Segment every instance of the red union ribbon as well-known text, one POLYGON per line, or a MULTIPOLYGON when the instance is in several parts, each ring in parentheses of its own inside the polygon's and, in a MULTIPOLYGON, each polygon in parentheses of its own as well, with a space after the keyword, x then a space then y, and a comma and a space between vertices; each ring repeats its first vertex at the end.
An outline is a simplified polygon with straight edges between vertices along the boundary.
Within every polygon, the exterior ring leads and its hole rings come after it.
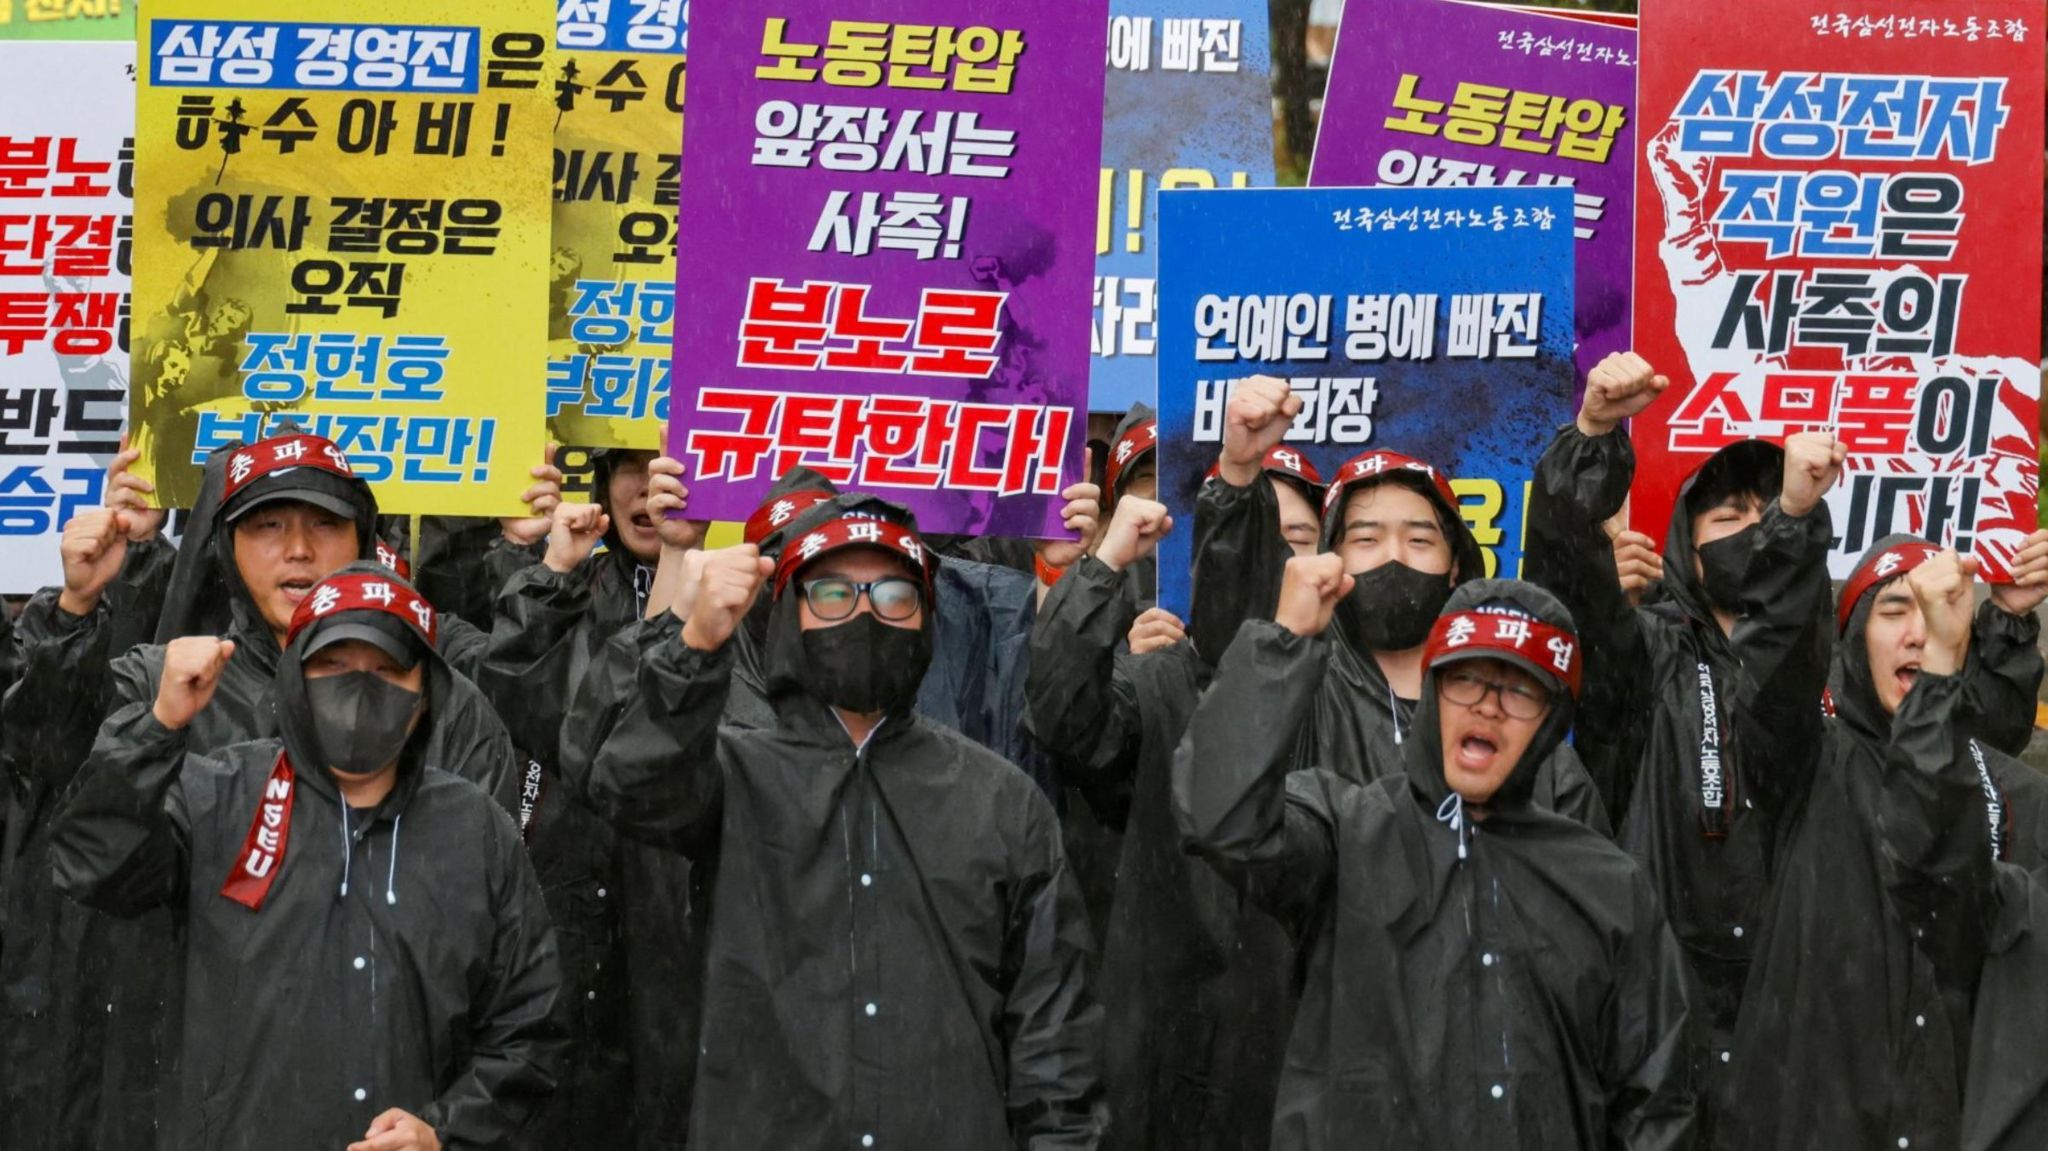
POLYGON ((852 547, 872 547, 900 553, 922 573, 927 605, 931 603, 933 576, 933 558, 928 548, 916 534, 903 526, 880 519, 851 517, 831 521, 798 538, 786 540, 775 573, 774 594, 779 597, 790 579, 798 569, 819 556, 852 547))
POLYGON ((1908 573, 1940 553, 1941 549, 1925 541, 1906 541, 1864 559, 1845 584, 1838 606, 1838 635, 1845 634, 1857 603, 1876 585, 1908 573))
POLYGON ((1459 502, 1448 479, 1439 469, 1408 456, 1389 451, 1377 450, 1358 455, 1344 464, 1326 491, 1323 510, 1326 517, 1333 505, 1341 501, 1349 488, 1357 484, 1385 479, 1405 472, 1418 473, 1427 480, 1448 508, 1459 508, 1459 502))
POLYGON ((806 510, 832 498, 831 494, 823 491, 806 489, 791 492, 764 502, 744 524, 743 542, 758 545, 769 535, 791 523, 806 510))
POLYGON ((1106 467, 1106 487, 1112 501, 1116 492, 1119 478, 1124 469, 1154 451, 1157 445, 1157 420, 1145 420, 1129 429, 1112 447, 1106 467))
POLYGON ((1456 652, 1479 651, 1517 656, 1559 677, 1577 699, 1581 689, 1582 665, 1577 637, 1525 614, 1503 612, 1469 611, 1440 616, 1433 627, 1424 649, 1424 666, 1431 667, 1441 658, 1456 652))
POLYGON ((262 477, 295 468, 311 467, 345 478, 354 478, 354 473, 344 454, 332 441, 320 436, 301 434, 266 439, 237 450, 229 459, 223 503, 262 477))
POLYGON ((334 575, 320 582, 294 612, 287 638, 288 644, 313 622, 341 612, 360 610, 378 611, 404 621, 430 648, 437 646, 438 616, 432 606, 411 587, 398 579, 366 574, 334 575))
POLYGON ((295 795, 295 773, 286 755, 280 752, 269 778, 239 854, 220 890, 222 895, 254 911, 259 911, 281 869, 288 842, 295 795))

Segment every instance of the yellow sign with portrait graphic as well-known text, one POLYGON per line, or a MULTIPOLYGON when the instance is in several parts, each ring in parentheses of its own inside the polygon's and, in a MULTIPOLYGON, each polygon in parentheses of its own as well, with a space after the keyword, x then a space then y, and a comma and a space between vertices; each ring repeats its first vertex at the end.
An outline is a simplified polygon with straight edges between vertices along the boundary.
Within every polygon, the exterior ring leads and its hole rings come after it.
POLYGON ((439 0, 302 0, 287 7, 247 0, 153 1, 139 20, 131 413, 141 464, 165 506, 190 506, 210 451, 294 425, 337 441, 389 513, 512 514, 543 450, 550 199, 548 179, 556 80, 553 5, 546 0, 506 0, 488 5, 439 0))

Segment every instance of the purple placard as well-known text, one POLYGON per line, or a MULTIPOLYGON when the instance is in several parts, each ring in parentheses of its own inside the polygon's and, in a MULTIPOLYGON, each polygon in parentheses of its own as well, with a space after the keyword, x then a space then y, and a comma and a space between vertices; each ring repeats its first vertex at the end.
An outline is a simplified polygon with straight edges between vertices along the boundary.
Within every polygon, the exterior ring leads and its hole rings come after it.
POLYGON ((1348 5, 1343 16, 1310 178, 1310 186, 1571 184, 1576 197, 1576 360, 1580 378, 1605 355, 1628 348, 1631 335, 1632 238, 1637 31, 1521 9, 1440 0, 1377 0, 1348 5))
POLYGON ((736 0, 693 10, 691 95, 678 209, 680 248, 669 452, 686 466, 692 517, 745 520, 779 474, 799 465, 911 506, 928 532, 1061 537, 1058 491, 1083 472, 1107 0, 996 0, 971 6, 927 0, 848 0, 802 5, 736 0))

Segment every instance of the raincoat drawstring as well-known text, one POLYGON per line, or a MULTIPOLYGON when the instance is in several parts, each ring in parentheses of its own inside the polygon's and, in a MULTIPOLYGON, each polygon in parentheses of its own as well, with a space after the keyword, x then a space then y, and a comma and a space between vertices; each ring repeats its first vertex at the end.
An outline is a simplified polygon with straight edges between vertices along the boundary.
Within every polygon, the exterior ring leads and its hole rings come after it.
POLYGON ((1456 792, 1451 792, 1440 804, 1436 813, 1436 820, 1446 824, 1457 836, 1457 854, 1460 861, 1468 858, 1467 829, 1462 796, 1456 792))
POLYGON ((386 897, 387 905, 396 905, 395 889, 395 871, 398 854, 399 836, 403 816, 401 812, 394 820, 389 866, 387 874, 387 888, 386 897))

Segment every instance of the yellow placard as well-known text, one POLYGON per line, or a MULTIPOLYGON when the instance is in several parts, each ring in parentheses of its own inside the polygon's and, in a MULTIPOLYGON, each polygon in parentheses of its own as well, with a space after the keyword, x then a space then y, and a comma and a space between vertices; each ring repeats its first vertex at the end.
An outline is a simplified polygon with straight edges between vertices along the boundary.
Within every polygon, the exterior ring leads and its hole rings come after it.
POLYGON ((286 7, 260 0, 152 0, 138 23, 132 422, 143 456, 138 468, 168 507, 191 503, 209 450, 296 424, 337 441, 389 513, 513 514, 543 446, 550 199, 548 183, 557 76, 553 5, 546 0, 299 0, 286 7))

